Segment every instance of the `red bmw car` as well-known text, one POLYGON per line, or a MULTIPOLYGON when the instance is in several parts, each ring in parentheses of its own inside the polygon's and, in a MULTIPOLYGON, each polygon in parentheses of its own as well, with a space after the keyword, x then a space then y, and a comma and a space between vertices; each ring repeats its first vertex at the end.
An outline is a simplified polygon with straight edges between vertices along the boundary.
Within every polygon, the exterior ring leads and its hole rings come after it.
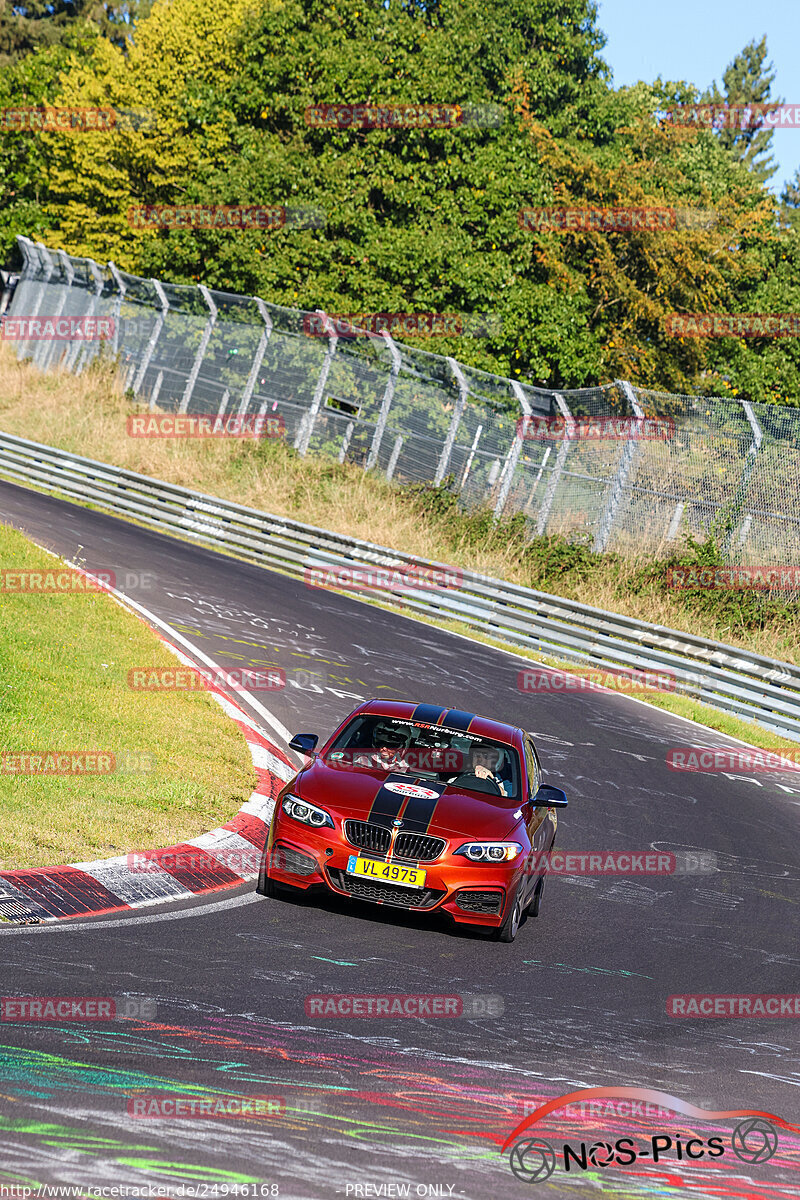
POLYGON ((512 942, 526 912, 538 917, 545 881, 545 867, 539 857, 553 848, 557 825, 556 809, 568 804, 563 790, 543 783, 541 766, 531 736, 520 729, 466 712, 422 703, 373 700, 355 709, 318 751, 316 734, 297 734, 289 745, 312 759, 278 795, 261 866, 257 891, 273 898, 282 889, 324 887, 339 895, 417 912, 445 911, 455 922, 491 928, 499 941, 512 942))

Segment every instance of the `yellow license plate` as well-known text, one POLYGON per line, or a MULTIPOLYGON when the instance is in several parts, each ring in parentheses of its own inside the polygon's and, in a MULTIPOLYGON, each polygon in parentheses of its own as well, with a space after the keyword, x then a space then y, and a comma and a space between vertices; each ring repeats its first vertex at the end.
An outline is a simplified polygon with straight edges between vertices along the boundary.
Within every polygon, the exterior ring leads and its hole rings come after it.
POLYGON ((351 855, 348 859, 347 873, 417 888, 424 887, 426 872, 416 868, 404 866, 394 863, 382 862, 359 856, 351 855))

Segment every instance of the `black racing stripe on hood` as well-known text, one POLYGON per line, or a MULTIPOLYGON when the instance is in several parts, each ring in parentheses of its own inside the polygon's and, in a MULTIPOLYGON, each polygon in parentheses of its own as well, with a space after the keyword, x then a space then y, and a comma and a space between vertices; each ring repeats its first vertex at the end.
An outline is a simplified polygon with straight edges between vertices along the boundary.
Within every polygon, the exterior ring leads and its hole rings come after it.
POLYGON ((442 715, 446 711, 443 707, 427 704, 418 704, 415 708, 410 719, 430 724, 436 724, 442 715))
POLYGON ((393 820, 397 818, 400 810, 406 799, 403 795, 386 787, 387 782, 408 782, 408 776, 398 773, 389 775, 379 788, 374 799, 368 818, 369 822, 391 829, 393 820))
POLYGON ((444 714, 441 719, 441 725, 467 732, 470 725, 475 718, 475 714, 451 709, 444 714))
POLYGON ((419 833, 425 833, 428 829, 441 796, 446 788, 446 784, 434 783, 427 780, 419 784, 429 790, 438 792, 435 797, 409 797, 402 819, 402 832, 419 833))

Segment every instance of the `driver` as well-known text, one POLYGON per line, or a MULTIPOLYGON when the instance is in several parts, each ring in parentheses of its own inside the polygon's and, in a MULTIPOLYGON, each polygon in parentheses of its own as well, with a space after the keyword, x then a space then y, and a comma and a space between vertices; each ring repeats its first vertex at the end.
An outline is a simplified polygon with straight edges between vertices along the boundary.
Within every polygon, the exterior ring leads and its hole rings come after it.
POLYGON ((505 755, 503 750, 497 747, 474 745, 470 751, 470 771, 480 778, 492 780, 498 787, 504 796, 510 796, 509 785, 499 777, 499 771, 503 763, 505 755))
POLYGON ((407 742, 406 736, 396 727, 389 724, 377 723, 373 735, 373 743, 374 749, 369 753, 370 759, 369 765, 377 767, 384 770, 405 773, 410 769, 405 753, 407 742))

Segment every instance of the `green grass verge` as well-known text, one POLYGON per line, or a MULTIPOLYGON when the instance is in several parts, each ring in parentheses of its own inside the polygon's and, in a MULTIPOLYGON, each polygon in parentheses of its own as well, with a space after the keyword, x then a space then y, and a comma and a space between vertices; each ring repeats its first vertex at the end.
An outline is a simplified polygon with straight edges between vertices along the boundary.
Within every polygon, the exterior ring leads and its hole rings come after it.
MULTIPOLYGON (((130 667, 174 667, 177 660, 143 622, 103 594, 0 594, 0 750, 7 754, 45 750, 104 751, 114 755, 121 768, 110 774, 73 776, 0 774, 0 870, 83 861, 180 841, 225 823, 250 795, 257 782, 247 744, 240 730, 205 692, 134 692, 126 684, 130 667)), ((9 527, 0 524, 0 564, 6 568, 53 570, 58 561, 9 527)))

